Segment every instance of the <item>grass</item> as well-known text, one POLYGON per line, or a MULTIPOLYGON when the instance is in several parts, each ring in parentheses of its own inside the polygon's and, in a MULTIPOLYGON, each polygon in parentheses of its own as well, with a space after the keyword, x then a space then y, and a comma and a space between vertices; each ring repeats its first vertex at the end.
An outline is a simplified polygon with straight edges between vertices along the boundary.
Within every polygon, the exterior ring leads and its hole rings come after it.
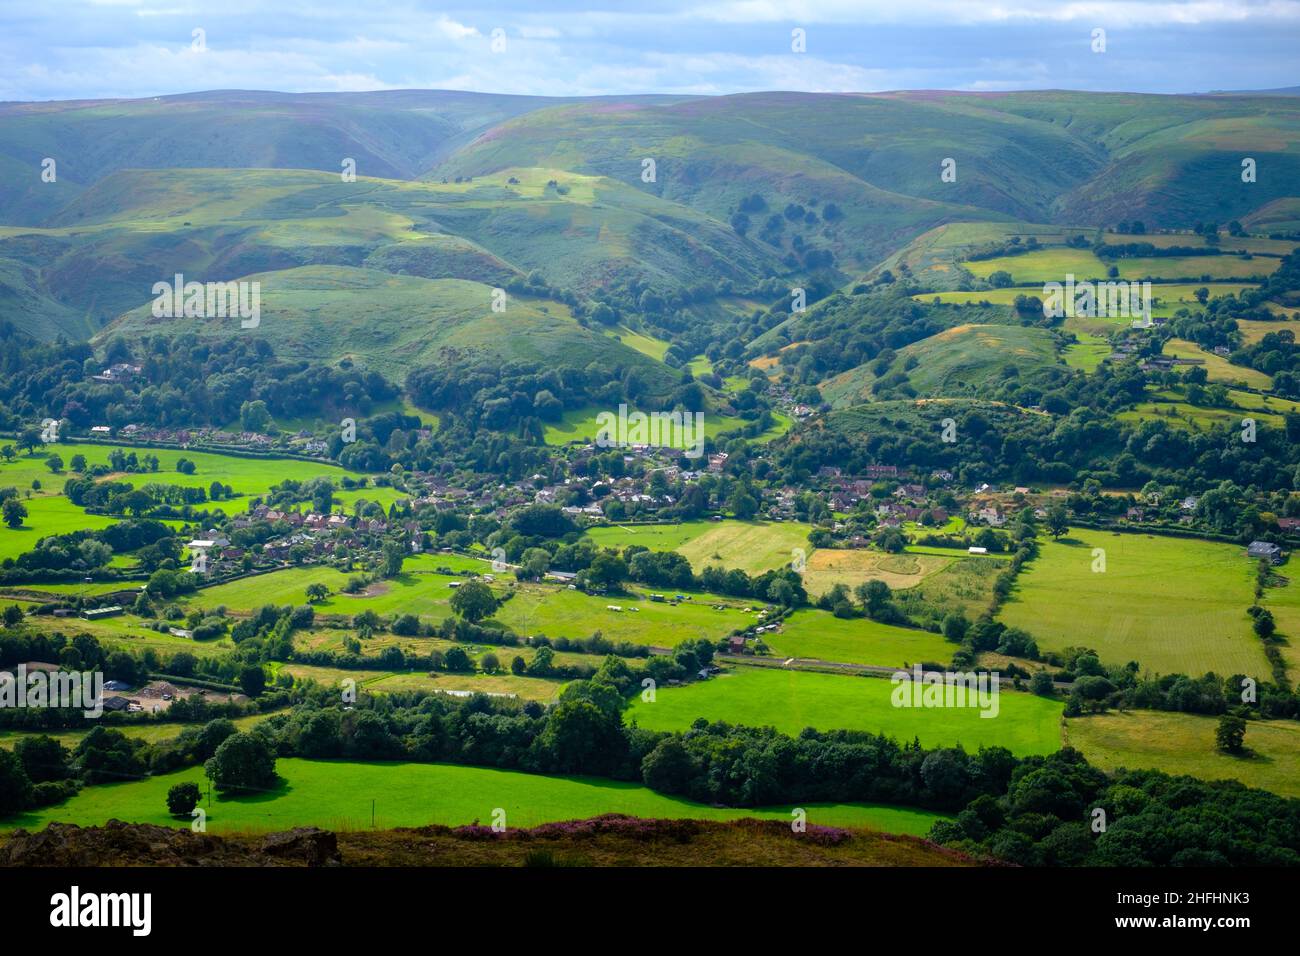
POLYGON ((1105 663, 1120 665, 1135 659, 1146 671, 1198 676, 1211 671, 1223 676, 1239 673, 1263 677, 1270 671, 1245 611, 1253 601, 1254 564, 1239 546, 1190 539, 1072 529, 1066 539, 1041 543, 1041 554, 1020 575, 1011 597, 999 616, 1004 623, 1030 631, 1043 651, 1060 651, 1071 645, 1095 649, 1105 663), (1096 548, 1105 550, 1105 572, 1092 570, 1096 548))
POLYGON ((602 597, 545 585, 525 584, 519 587, 515 596, 505 603, 496 615, 496 619, 521 635, 578 638, 584 638, 600 631, 608 640, 671 648, 688 639, 700 638, 718 640, 738 628, 747 627, 756 621, 755 613, 745 614, 736 600, 691 591, 692 600, 676 604, 649 601, 648 592, 675 594, 673 589, 648 589, 634 596, 602 597), (610 604, 624 607, 622 613, 608 610, 610 604), (723 610, 713 609, 719 602, 725 606, 723 610))
POLYGON ((1172 774, 1185 774, 1207 780, 1235 779, 1250 787, 1262 788, 1284 796, 1300 797, 1300 725, 1293 721, 1247 721, 1244 745, 1250 753, 1238 757, 1218 751, 1215 740, 1217 717, 1172 712, 1132 711, 1068 719, 1067 735, 1071 745, 1082 752, 1093 765, 1109 771, 1123 767, 1131 769, 1153 769, 1172 774))
MULTIPOLYGON (((0 523, 0 559, 17 557, 21 554, 34 549, 40 539, 47 536, 67 534, 80 530, 99 530, 117 523, 115 519, 99 515, 89 514, 60 495, 41 495, 21 499, 28 512, 23 525, 16 529, 0 523)), ((0 471, 0 485, 4 483, 5 475, 0 471)))
POLYGON ((636 543, 655 551, 676 551, 687 558, 697 573, 709 565, 720 565, 728 569, 738 568, 752 575, 790 564, 797 549, 807 554, 814 551, 807 538, 811 526, 800 522, 743 521, 731 520, 716 522, 704 520, 661 525, 611 525, 592 528, 587 534, 599 547, 623 549, 636 543))
POLYGON ((973 275, 985 279, 995 271, 1007 271, 1015 283, 1064 282, 1067 275, 1073 274, 1077 280, 1105 280, 1110 265, 1118 267, 1120 280, 1160 279, 1171 280, 1225 279, 1232 280, 1251 279, 1272 274, 1281 260, 1257 257, 1247 260, 1232 255, 1125 258, 1104 262, 1089 250, 1064 247, 1048 247, 1024 254, 962 263, 973 275))
MULTIPOLYGON (((279 666, 298 680, 313 680, 327 687, 339 688, 344 680, 353 680, 358 690, 365 690, 372 693, 393 693, 409 691, 479 691, 490 694, 512 695, 524 700, 549 701, 556 697, 566 682, 540 678, 504 674, 424 672, 420 671, 354 670, 291 663, 279 666)), ((514 656, 515 648, 492 648, 505 665, 514 656)), ((588 658, 595 664, 600 658, 588 658)))
MULTIPOLYGON (((297 826, 315 826, 340 830, 363 830, 373 824, 378 828, 491 823, 496 809, 504 809, 507 826, 521 827, 617 812, 645 817, 721 820, 749 817, 790 820, 789 807, 731 811, 663 795, 641 785, 591 777, 553 777, 469 766, 383 762, 325 761, 285 758, 276 762, 281 784, 271 791, 236 797, 214 796, 203 804, 209 832, 285 830, 297 826)), ((0 828, 40 828, 51 822, 70 822, 85 826, 103 824, 109 819, 188 827, 190 820, 170 817, 164 800, 169 787, 191 780, 207 792, 207 782, 199 766, 139 781, 90 787, 61 805, 7 818, 0 828)), ((866 804, 806 804, 809 822, 825 825, 854 826, 922 836, 943 815, 921 810, 866 804)))
POLYGON ((844 584, 851 590, 868 580, 882 580, 893 590, 912 588, 930 575, 944 568, 951 561, 949 557, 914 552, 894 554, 863 549, 816 549, 808 559, 804 578, 805 586, 811 596, 821 595, 837 584, 844 584))
POLYGON ((780 631, 763 635, 763 639, 778 657, 808 658, 836 662, 902 667, 920 662, 948 662, 958 646, 931 632, 879 623, 865 618, 841 619, 821 610, 800 609, 784 620, 780 631))
POLYGON ((1068 346, 1062 350, 1062 358, 1069 367, 1091 373, 1097 370, 1103 360, 1111 354, 1112 349, 1107 340, 1099 336, 1084 332, 1076 332, 1077 343, 1068 346))
MULTIPOLYGON (((128 737, 154 743, 175 738, 187 727, 199 728, 202 724, 185 724, 173 722, 151 722, 135 724, 104 724, 111 729, 120 731, 128 737)), ((44 734, 57 740, 69 749, 74 748, 91 729, 54 731, 44 734)), ((0 746, 11 749, 18 740, 28 736, 37 736, 37 733, 12 730, 0 730, 0 746)), ((272 714, 255 714, 248 716, 233 718, 232 721, 239 730, 246 730, 269 718, 272 714)))
POLYGON ((1232 364, 1226 359, 1211 352, 1202 351, 1195 343, 1173 337, 1163 346, 1163 353, 1174 357, 1199 359, 1206 371, 1209 381, 1230 384, 1242 384, 1248 387, 1266 390, 1272 388, 1272 380, 1269 375, 1251 368, 1232 364))
POLYGON ((803 671, 741 666, 713 679, 675 688, 660 688, 653 704, 636 698, 627 716, 644 728, 654 730, 685 730, 699 717, 750 726, 770 726, 793 736, 809 726, 822 730, 845 729, 882 733, 908 743, 917 737, 926 748, 961 745, 972 751, 980 746, 1002 745, 1019 754, 1047 754, 1060 748, 1061 703, 1027 694, 1003 691, 998 695, 999 712, 996 718, 982 718, 976 708, 922 708, 894 707, 890 698, 895 688, 890 680, 803 671))

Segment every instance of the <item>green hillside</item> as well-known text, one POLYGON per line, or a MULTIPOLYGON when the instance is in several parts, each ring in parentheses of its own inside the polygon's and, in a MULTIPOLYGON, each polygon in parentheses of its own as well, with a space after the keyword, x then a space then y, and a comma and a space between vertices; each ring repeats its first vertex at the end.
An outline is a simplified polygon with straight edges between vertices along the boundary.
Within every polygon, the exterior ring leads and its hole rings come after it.
POLYGON ((959 325, 900 349, 895 360, 884 374, 878 376, 867 366, 861 366, 831 379, 822 385, 823 396, 835 407, 845 407, 869 400, 883 381, 890 378, 890 388, 909 387, 919 398, 984 394, 1013 369, 1016 375, 1058 363, 1055 340, 1051 332, 1043 329, 995 325, 959 325), (904 376, 903 382, 893 381, 898 375, 904 376))
POLYGON ((637 368, 666 389, 673 381, 669 370, 616 340, 579 326, 563 305, 549 300, 507 296, 505 312, 492 312, 492 286, 463 279, 426 279, 334 265, 299 267, 244 277, 261 283, 261 316, 258 328, 241 329, 239 319, 154 318, 148 305, 131 311, 99 336, 102 341, 119 335, 129 339, 158 332, 220 337, 246 334, 266 340, 280 358, 318 359, 334 364, 346 358, 400 379, 405 371, 416 366, 454 363, 498 366, 509 361, 555 365, 576 355, 614 367, 637 368))

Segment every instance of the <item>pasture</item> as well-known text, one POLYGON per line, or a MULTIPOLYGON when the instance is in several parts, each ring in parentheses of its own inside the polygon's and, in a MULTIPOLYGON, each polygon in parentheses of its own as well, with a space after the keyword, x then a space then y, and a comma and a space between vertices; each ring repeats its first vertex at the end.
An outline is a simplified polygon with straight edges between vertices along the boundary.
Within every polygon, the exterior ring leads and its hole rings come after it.
POLYGON ((1247 786, 1265 789, 1284 796, 1300 797, 1300 778, 1295 769, 1300 766, 1300 723, 1284 720, 1247 722, 1244 745, 1249 752, 1238 757, 1217 750, 1215 738, 1217 717, 1175 712, 1147 711, 1125 711, 1067 719, 1067 736, 1070 744, 1084 754, 1092 764, 1110 772, 1122 767, 1133 769, 1155 769, 1171 774, 1185 774, 1208 780, 1237 780, 1247 786))
MULTIPOLYGON (((35 495, 30 498, 20 498, 28 513, 21 526, 15 529, 0 523, 0 560, 17 557, 22 553, 33 550, 40 539, 47 536, 67 534, 81 530, 99 530, 117 523, 117 519, 88 513, 60 495, 35 495)), ((7 476, 0 471, 0 486, 4 486, 7 476)))
POLYGON ((1179 358, 1197 359, 1205 369, 1209 382, 1219 382, 1227 384, 1242 384, 1248 387, 1266 390, 1272 388, 1272 380, 1270 376, 1255 369, 1230 363, 1227 359, 1201 349, 1194 343, 1182 339, 1172 338, 1163 347, 1164 354, 1179 358))
POLYGON ((1270 669, 1245 612, 1253 600, 1254 564, 1239 546, 1191 539, 1073 529, 1061 541, 1041 541, 1041 554, 1022 571, 999 617, 1005 624, 1025 629, 1035 637, 1042 651, 1061 651, 1073 645, 1095 649, 1105 664, 1120 665, 1135 659, 1146 672, 1198 675, 1211 671, 1224 676, 1239 673, 1264 677, 1270 669), (1095 548, 1104 550, 1105 572, 1094 572, 1095 548))
POLYGON ((756 727, 771 726, 783 733, 796 735, 807 726, 822 730, 847 729, 887 735, 905 743, 918 738, 925 747, 960 746, 971 752, 981 746, 1002 745, 1019 755, 1051 753, 1060 748, 1060 722, 1063 705, 1058 701, 1000 689, 997 717, 983 718, 977 708, 918 708, 893 706, 891 696, 895 688, 889 679, 851 676, 769 667, 736 666, 721 676, 679 687, 660 688, 653 704, 635 697, 625 719, 649 730, 686 730, 698 718, 756 727))
POLYGON ((723 598, 699 592, 690 592, 691 599, 677 604, 650 601, 649 593, 676 594, 673 589, 644 588, 640 585, 632 595, 594 596, 566 588, 539 584, 521 584, 512 598, 503 605, 494 618, 520 635, 577 638, 586 638, 599 631, 606 639, 660 647, 673 647, 685 640, 699 638, 715 641, 738 629, 756 623, 756 613, 744 613, 736 599, 723 598), (611 611, 609 605, 621 606, 623 611, 611 611), (714 609, 719 603, 724 606, 722 610, 714 609))
POLYGON ((1012 276, 1013 282, 1020 285, 1053 281, 1064 282, 1067 275, 1073 274, 1077 281, 1106 279, 1110 265, 1117 266, 1121 280, 1163 279, 1172 284, 1211 280, 1253 280, 1269 275, 1277 268, 1280 259, 1255 257, 1248 259, 1231 255, 1213 255, 1124 258, 1104 262, 1088 249, 1076 249, 1062 246, 1043 248, 1020 255, 962 262, 962 266, 978 278, 985 278, 997 271, 1006 271, 1012 276))
POLYGON ((842 619, 818 609, 799 609, 784 620, 780 631, 761 636, 778 658, 794 657, 837 662, 899 667, 921 662, 947 663, 958 646, 931 632, 879 623, 866 618, 842 619))
MULTIPOLYGON (((111 819, 188 828, 189 818, 172 818, 166 811, 166 791, 179 782, 195 781, 205 793, 208 832, 285 830, 302 825, 341 830, 361 830, 373 825, 382 828, 491 823, 495 809, 504 809, 506 826, 522 827, 620 812, 641 817, 722 820, 752 817, 790 821, 790 807, 750 810, 717 808, 657 793, 641 785, 602 778, 546 776, 460 765, 383 762, 329 761, 283 758, 276 762, 281 783, 270 791, 240 796, 214 795, 206 800, 207 782, 199 766, 139 781, 92 786, 60 805, 9 817, 0 823, 0 829, 41 828, 53 821, 99 826, 111 819)), ((941 814, 907 808, 867 804, 806 804, 809 823, 879 829, 887 832, 924 835, 941 814)))
POLYGON ((789 565, 798 550, 808 553, 814 551, 806 538, 812 527, 801 522, 740 521, 731 520, 717 522, 701 520, 663 525, 611 525, 594 527, 586 533, 599 547, 623 549, 636 543, 655 551, 676 551, 686 557, 697 574, 709 565, 719 565, 728 569, 738 568, 752 575, 789 565))

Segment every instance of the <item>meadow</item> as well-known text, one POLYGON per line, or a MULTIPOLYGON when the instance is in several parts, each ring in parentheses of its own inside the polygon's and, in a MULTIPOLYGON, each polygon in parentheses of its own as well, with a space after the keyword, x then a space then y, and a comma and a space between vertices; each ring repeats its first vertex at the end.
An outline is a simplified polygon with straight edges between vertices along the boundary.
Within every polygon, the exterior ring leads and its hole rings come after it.
POLYGON ((741 521, 731 520, 719 522, 699 520, 670 524, 642 525, 610 525, 594 527, 586 533, 598 547, 623 549, 636 543, 655 551, 675 551, 686 557, 697 574, 709 565, 719 565, 728 569, 738 568, 752 575, 789 565, 798 550, 808 554, 814 552, 806 537, 812 527, 802 522, 741 521))
MULTIPOLYGON (((33 550, 40 539, 47 536, 67 534, 80 530, 99 530, 115 524, 116 519, 100 515, 89 514, 60 495, 35 495, 30 498, 21 498, 22 502, 28 513, 21 526, 15 529, 0 523, 0 560, 7 558, 17 558, 22 553, 33 550)), ((0 486, 3 486, 6 476, 0 471, 0 486)))
POLYGON ((780 631, 767 633, 761 637, 777 657, 792 657, 837 662, 899 667, 920 662, 948 663, 958 646, 931 632, 879 623, 866 618, 842 619, 818 609, 799 609, 784 620, 780 631))
POLYGON ((908 744, 916 737, 925 747, 963 746, 970 752, 981 746, 1002 745, 1019 755, 1052 753, 1060 747, 1061 702, 1028 694, 1000 690, 998 717, 984 719, 977 708, 914 708, 893 706, 891 695, 895 688, 889 679, 851 676, 769 667, 736 666, 716 678, 679 687, 660 688, 654 703, 635 698, 625 719, 649 730, 687 730, 698 717, 755 727, 770 726, 785 734, 796 735, 805 728, 857 730, 886 735, 908 744))
POLYGON ((1253 368, 1231 364, 1226 358, 1202 350, 1194 343, 1173 337, 1164 344, 1163 353, 1178 358, 1198 359, 1205 369, 1209 382, 1221 382, 1227 384, 1242 384, 1250 388, 1265 390, 1272 388, 1272 380, 1270 376, 1253 368))
POLYGON ((1064 282, 1067 275, 1073 274, 1077 280, 1105 280, 1111 265, 1117 266, 1121 280, 1142 280, 1147 279, 1186 280, 1218 279, 1233 280, 1254 279, 1271 274, 1278 266, 1280 259, 1258 257, 1247 259, 1232 255, 1125 258, 1104 262, 1089 250, 1061 246, 1044 248, 1021 255, 963 262, 962 266, 976 276, 985 279, 995 271, 1007 271, 1016 284, 1038 283, 1051 281, 1064 282))
MULTIPOLYGON (((514 596, 503 605, 494 618, 520 635, 577 638, 584 638, 598 632, 608 639, 658 647, 673 647, 688 639, 702 638, 715 641, 740 628, 748 627, 757 621, 755 613, 745 614, 736 600, 698 592, 690 592, 691 600, 674 604, 649 601, 649 593, 662 593, 657 589, 640 588, 630 595, 594 596, 566 588, 535 584, 520 584, 514 596), (611 604, 622 607, 622 612, 608 610, 611 604), (723 610, 714 609, 717 604, 723 604, 723 610)), ((662 589, 668 597, 678 592, 671 589, 662 589)))
POLYGON ((1239 546, 1191 539, 1073 529, 1061 541, 1041 541, 1041 555, 1024 568, 998 618, 1006 624, 1028 630, 1043 651, 1061 651, 1070 646, 1092 647, 1106 664, 1121 665, 1135 659, 1145 671, 1155 673, 1268 675, 1269 669, 1260 643, 1253 633, 1245 610, 1253 601, 1254 564, 1239 546), (1094 572, 1095 548, 1104 550, 1105 572, 1094 572))
MULTIPOLYGON (((280 786, 267 792, 241 796, 207 795, 207 781, 200 766, 138 781, 92 786, 60 805, 0 820, 0 829, 41 828, 53 821, 99 826, 111 819, 171 826, 190 826, 189 818, 174 818, 166 812, 166 792, 181 781, 200 784, 209 832, 285 830, 303 825, 340 830, 361 830, 372 826, 383 828, 491 823, 498 808, 505 811, 506 826, 522 827, 618 812, 648 818, 724 820, 746 818, 791 820, 790 808, 724 809, 659 794, 641 785, 594 777, 533 775, 512 771, 456 765, 384 762, 327 761, 284 758, 277 761, 280 786)), ((810 824, 859 827, 922 836, 942 814, 906 808, 867 804, 805 804, 810 824)))
POLYGON ((1248 753, 1236 756, 1218 751, 1215 739, 1217 717, 1172 712, 1125 711, 1067 719, 1067 735, 1070 745, 1081 751, 1093 765, 1112 772, 1119 768, 1159 770, 1171 774, 1185 774, 1208 780, 1237 780, 1247 786, 1261 788, 1285 796, 1300 797, 1300 779, 1295 771, 1300 764, 1300 724, 1293 721, 1248 721, 1244 743, 1248 753))

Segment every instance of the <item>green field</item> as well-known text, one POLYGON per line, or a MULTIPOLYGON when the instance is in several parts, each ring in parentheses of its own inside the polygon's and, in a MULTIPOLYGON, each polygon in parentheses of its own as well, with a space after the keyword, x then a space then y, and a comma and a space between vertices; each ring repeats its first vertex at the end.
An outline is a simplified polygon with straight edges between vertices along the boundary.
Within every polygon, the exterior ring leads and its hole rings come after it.
MULTIPOLYGON (((42 495, 21 499, 29 514, 21 527, 14 529, 0 523, 0 559, 14 558, 27 551, 33 550, 40 539, 49 535, 60 535, 88 529, 96 530, 108 527, 116 523, 116 519, 98 515, 89 514, 60 495, 42 495)), ((0 486, 4 483, 6 477, 4 472, 0 470, 0 486)))
POLYGON ((1281 260, 1257 257, 1247 260, 1232 255, 1131 258, 1103 261, 1087 249, 1076 249, 1062 246, 1041 249, 1021 255, 963 262, 962 266, 979 278, 986 278, 995 271, 1007 271, 1015 283, 1064 282, 1067 275, 1074 275, 1077 281, 1106 279, 1110 265, 1118 266, 1120 280, 1158 279, 1175 280, 1192 279, 1250 279, 1271 274, 1281 260))
POLYGON ((381 614, 408 613, 441 619, 449 615, 449 600, 453 592, 448 583, 460 579, 434 572, 432 568, 445 564, 453 569, 475 567, 481 573, 490 572, 491 563, 447 555, 423 555, 407 559, 402 572, 394 577, 376 582, 357 595, 345 594, 342 590, 352 575, 328 566, 306 566, 284 569, 202 589, 191 599, 194 606, 206 608, 224 606, 232 610, 248 610, 266 604, 306 604, 305 589, 311 583, 324 583, 331 591, 330 596, 314 605, 318 614, 356 614, 369 609, 381 614))
MULTIPOLYGON (((672 647, 688 639, 702 638, 716 641, 737 629, 749 626, 757 620, 756 613, 745 614, 736 600, 690 591, 691 600, 675 604, 649 601, 649 593, 662 593, 653 589, 639 589, 631 595, 594 596, 566 588, 541 585, 520 585, 515 596, 501 607, 494 618, 520 635, 533 636, 584 638, 600 631, 606 639, 660 647, 672 647), (623 611, 611 611, 609 605, 623 607, 623 611), (714 608, 719 602, 724 605, 722 611, 714 608)), ((665 588, 662 592, 669 596, 679 592, 665 588)))
MULTIPOLYGON (((745 817, 790 820, 789 808, 726 810, 662 795, 640 785, 592 777, 549 777, 502 770, 454 765, 380 762, 320 761, 289 758, 276 762, 282 785, 270 792, 238 797, 214 796, 203 803, 209 832, 285 830, 302 825, 341 830, 359 830, 371 827, 372 801, 376 828, 491 823, 496 808, 504 809, 506 826, 522 827, 611 813, 660 818, 736 819, 745 817)), ((195 767, 141 781, 92 786, 59 806, 13 816, 0 823, 0 829, 40 828, 53 821, 99 826, 111 819, 176 826, 190 826, 189 818, 178 820, 166 812, 167 789, 183 781, 197 781, 206 793, 207 783, 201 768, 195 767)), ((806 805, 809 823, 870 828, 922 836, 941 815, 922 810, 874 805, 806 805)))
POLYGON ((1094 372, 1112 352, 1111 346, 1105 338, 1085 332, 1076 332, 1077 343, 1068 346, 1062 350, 1062 358, 1069 367, 1087 372, 1094 372))
POLYGON ((1004 623, 1025 629, 1035 637, 1041 650, 1060 651, 1071 645, 1094 648, 1105 663, 1119 665, 1135 659, 1145 671, 1199 676, 1210 671, 1225 676, 1237 673, 1265 677, 1270 671, 1245 611, 1253 601, 1254 564, 1239 546, 1198 540, 1073 529, 1060 542, 1041 542, 1041 555, 1024 569, 999 617, 1004 623), (1105 549, 1106 570, 1102 573, 1092 571, 1095 548, 1105 549))
POLYGON ((1047 754, 1060 748, 1061 703, 1049 699, 1003 690, 998 694, 999 712, 996 718, 982 718, 976 708, 922 708, 894 707, 890 698, 894 688, 890 680, 763 667, 737 666, 720 677, 679 687, 660 688, 653 704, 636 697, 626 718, 650 730, 685 730, 699 717, 750 726, 770 726, 793 736, 809 725, 821 730, 846 729, 882 733, 907 743, 918 737, 925 747, 962 745, 971 752, 981 746, 1003 745, 1018 754, 1047 754))
POLYGON ((1205 369, 1209 381, 1231 384, 1243 384, 1247 387, 1266 390, 1272 388, 1272 380, 1270 376, 1253 368, 1231 364, 1227 359, 1201 349, 1192 342, 1174 338, 1165 343, 1163 350, 1164 354, 1180 358, 1198 359, 1205 369))
POLYGON ((1124 767, 1131 769, 1153 769, 1172 774, 1185 774, 1208 780, 1235 779, 1250 787, 1257 787, 1286 796, 1300 797, 1300 725, 1293 721, 1248 721, 1244 744, 1250 753, 1235 757, 1217 750, 1215 739, 1217 717, 1172 712, 1130 711, 1068 719, 1067 735, 1071 745, 1082 752, 1093 765, 1109 771, 1124 767))
POLYGON ((947 663, 958 646, 931 632, 879 623, 865 618, 842 619, 822 610, 802 609, 783 620, 781 630, 761 636, 776 656, 806 658, 829 661, 899 667, 920 662, 947 663))
POLYGON ((599 547, 622 549, 635 544, 657 551, 676 551, 688 559, 697 574, 711 564, 740 569, 752 575, 791 564, 796 549, 810 555, 814 551, 806 538, 812 527, 800 522, 740 521, 729 520, 718 522, 701 520, 659 525, 614 525, 594 527, 587 534, 599 547))

